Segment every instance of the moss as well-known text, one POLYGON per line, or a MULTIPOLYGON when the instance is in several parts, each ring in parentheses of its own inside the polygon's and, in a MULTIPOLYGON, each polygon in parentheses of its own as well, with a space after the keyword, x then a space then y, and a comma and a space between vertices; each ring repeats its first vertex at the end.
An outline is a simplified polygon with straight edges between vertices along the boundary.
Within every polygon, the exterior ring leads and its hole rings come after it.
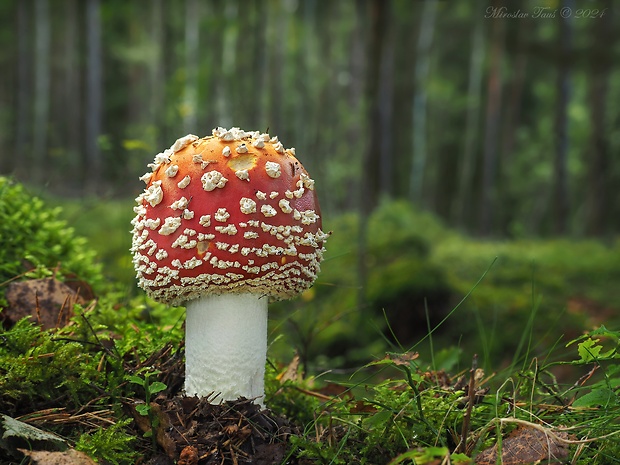
MULTIPOLYGON (((92 286, 100 286, 103 282, 101 268, 95 261, 95 255, 83 238, 76 236, 74 230, 64 221, 60 219, 60 208, 51 209, 39 198, 30 194, 22 185, 0 175, 0 236, 2 243, 0 250, 0 283, 5 283, 11 280, 38 277, 56 276, 61 279, 80 279, 92 286)), ((0 308, 6 305, 4 294, 5 287, 0 286, 0 308)))

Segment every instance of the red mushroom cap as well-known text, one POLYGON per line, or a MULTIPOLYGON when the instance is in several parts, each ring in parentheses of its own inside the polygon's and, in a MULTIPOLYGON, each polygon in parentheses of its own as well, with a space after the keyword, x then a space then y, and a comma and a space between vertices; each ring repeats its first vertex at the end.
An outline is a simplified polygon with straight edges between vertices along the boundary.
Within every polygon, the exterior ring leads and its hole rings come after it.
POLYGON ((242 130, 217 128, 206 138, 189 135, 176 141, 171 148, 156 156, 151 172, 140 178, 147 183, 146 189, 136 200, 132 247, 133 259, 139 286, 155 299, 173 305, 211 294, 251 292, 269 296, 276 299, 290 298, 310 287, 316 278, 324 249, 323 244, 328 235, 322 232, 320 211, 313 181, 294 155, 294 149, 285 149, 276 137, 242 130))

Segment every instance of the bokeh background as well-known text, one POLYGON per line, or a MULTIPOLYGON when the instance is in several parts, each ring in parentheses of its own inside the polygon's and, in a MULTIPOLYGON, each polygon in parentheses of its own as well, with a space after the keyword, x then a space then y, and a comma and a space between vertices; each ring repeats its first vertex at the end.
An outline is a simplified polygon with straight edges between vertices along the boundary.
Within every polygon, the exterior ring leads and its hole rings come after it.
POLYGON ((319 284, 296 302, 274 306, 274 327, 285 332, 283 347, 295 347, 308 363, 347 365, 393 345, 411 346, 457 308, 434 335, 445 338, 447 367, 464 352, 483 351, 487 363, 500 363, 539 344, 547 348, 587 327, 618 321, 620 264, 618 237, 620 222, 620 22, 617 3, 598 0, 437 0, 2 0, 0 10, 0 171, 62 208, 64 218, 91 242, 112 282, 123 283, 128 294, 136 292, 128 249, 133 200, 145 186, 138 179, 154 156, 185 134, 208 135, 218 126, 268 131, 292 148, 316 181, 326 227, 334 231, 319 284))

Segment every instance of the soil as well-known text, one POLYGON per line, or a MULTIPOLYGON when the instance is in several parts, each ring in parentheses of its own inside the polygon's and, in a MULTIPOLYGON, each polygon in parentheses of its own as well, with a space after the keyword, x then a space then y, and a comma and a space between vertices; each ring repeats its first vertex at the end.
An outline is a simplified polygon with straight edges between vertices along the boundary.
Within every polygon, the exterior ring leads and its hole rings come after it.
MULTIPOLYGON (((235 401, 218 404, 210 404, 208 398, 187 397, 179 395, 172 398, 160 396, 151 405, 159 424, 156 428, 156 439, 160 452, 150 458, 146 463, 159 465, 176 463, 182 465, 233 464, 251 463, 261 465, 281 463, 287 454, 287 441, 290 435, 299 433, 298 428, 290 424, 288 420, 265 409, 250 400, 241 398, 235 401)), ((134 414, 138 425, 144 431, 150 430, 147 417, 134 414)))

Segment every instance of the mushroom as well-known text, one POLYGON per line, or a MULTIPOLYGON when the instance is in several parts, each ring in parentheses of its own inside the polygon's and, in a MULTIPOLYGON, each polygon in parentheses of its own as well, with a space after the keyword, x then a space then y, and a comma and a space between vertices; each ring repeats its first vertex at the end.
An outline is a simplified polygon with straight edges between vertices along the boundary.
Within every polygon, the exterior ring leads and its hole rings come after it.
POLYGON ((216 401, 234 400, 241 396, 263 402, 267 339, 267 301, 292 298, 311 287, 318 273, 328 235, 321 230, 321 215, 313 181, 291 150, 283 151, 277 137, 235 129, 216 128, 205 138, 189 135, 177 140, 171 148, 156 156, 150 173, 141 177, 147 184, 134 209, 132 250, 138 285, 153 299, 172 305, 186 305, 186 366, 185 391, 188 396, 212 397, 216 401))

